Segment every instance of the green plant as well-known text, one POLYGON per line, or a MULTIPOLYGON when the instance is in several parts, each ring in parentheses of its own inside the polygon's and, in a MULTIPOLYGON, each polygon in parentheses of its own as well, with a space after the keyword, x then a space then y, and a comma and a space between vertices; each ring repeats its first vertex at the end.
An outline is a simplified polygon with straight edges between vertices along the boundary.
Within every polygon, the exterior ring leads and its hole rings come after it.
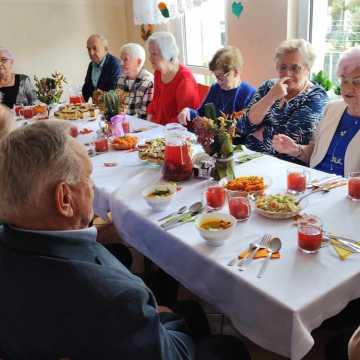
POLYGON ((49 77, 39 79, 36 75, 34 77, 36 92, 38 99, 42 102, 49 105, 49 104, 58 103, 63 93, 63 84, 67 82, 63 74, 56 71, 49 77))
POLYGON ((112 117, 120 113, 120 104, 118 95, 116 91, 115 90, 111 90, 103 94, 103 100, 105 108, 105 115, 109 121, 111 117, 112 117))
POLYGON ((320 70, 317 74, 313 74, 311 81, 315 83, 322 87, 325 91, 329 91, 333 86, 332 82, 331 81, 327 76, 323 70, 320 70))

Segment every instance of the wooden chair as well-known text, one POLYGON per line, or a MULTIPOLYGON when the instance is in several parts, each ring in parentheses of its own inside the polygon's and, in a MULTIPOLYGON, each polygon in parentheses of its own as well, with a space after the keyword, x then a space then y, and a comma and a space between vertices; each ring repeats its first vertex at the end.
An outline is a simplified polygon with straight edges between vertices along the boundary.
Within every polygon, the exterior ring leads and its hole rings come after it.
POLYGON ((197 85, 200 99, 201 104, 202 103, 206 97, 209 91, 210 87, 210 86, 203 84, 198 83, 197 85))

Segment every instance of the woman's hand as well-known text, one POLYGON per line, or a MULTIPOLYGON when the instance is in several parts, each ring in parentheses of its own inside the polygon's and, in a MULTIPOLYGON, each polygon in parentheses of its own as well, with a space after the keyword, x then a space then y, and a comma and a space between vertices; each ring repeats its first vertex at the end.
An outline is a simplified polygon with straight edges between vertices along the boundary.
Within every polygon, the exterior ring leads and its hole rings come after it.
POLYGON ((178 122, 181 124, 186 126, 189 119, 189 112, 188 108, 184 108, 183 111, 182 109, 178 116, 178 122))
POLYGON ((299 151, 299 147, 297 143, 291 138, 286 135, 282 134, 278 134, 273 137, 272 141, 272 145, 275 150, 279 153, 286 154, 291 156, 295 156, 297 155, 299 151))
POLYGON ((284 98, 288 93, 287 91, 288 85, 285 83, 291 78, 287 77, 283 77, 285 78, 281 78, 270 90, 268 94, 268 95, 273 101, 274 102, 277 100, 284 98))

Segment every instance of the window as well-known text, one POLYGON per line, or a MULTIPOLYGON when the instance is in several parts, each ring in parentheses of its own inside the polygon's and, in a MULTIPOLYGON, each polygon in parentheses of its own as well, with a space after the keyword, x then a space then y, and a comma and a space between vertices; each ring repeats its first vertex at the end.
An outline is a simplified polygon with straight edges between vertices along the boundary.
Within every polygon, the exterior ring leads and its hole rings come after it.
POLYGON ((186 11, 183 17, 180 21, 181 35, 181 46, 183 61, 193 72, 199 82, 209 84, 214 81, 210 75, 208 68, 208 64, 211 59, 217 50, 226 44, 225 8, 226 0, 209 0, 196 7, 186 11))
POLYGON ((317 52, 318 58, 314 67, 314 71, 324 70, 333 83, 337 83, 336 70, 336 65, 339 58, 342 53, 349 48, 355 46, 360 45, 360 0, 312 0, 312 24, 310 34, 312 42, 317 52))

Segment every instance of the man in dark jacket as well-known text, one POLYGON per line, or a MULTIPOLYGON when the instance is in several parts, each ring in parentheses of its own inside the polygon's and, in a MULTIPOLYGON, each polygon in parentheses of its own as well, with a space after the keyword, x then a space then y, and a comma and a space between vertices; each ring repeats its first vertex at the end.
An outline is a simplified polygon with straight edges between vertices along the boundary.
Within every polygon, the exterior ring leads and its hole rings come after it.
POLYGON ((194 358, 194 345, 187 333, 184 321, 169 309, 158 306, 152 293, 139 278, 132 274, 103 247, 96 242, 96 229, 88 226, 92 218, 93 185, 90 178, 92 167, 85 148, 67 134, 62 125, 55 121, 38 123, 17 129, 0 142, 0 218, 6 221, 0 228, 0 273, 1 295, 0 320, 0 358, 11 359, 107 359, 189 360, 194 358))
POLYGON ((116 87, 121 71, 120 61, 108 52, 108 41, 101 35, 96 34, 90 36, 87 42, 87 49, 91 61, 88 67, 84 85, 83 84, 82 93, 86 102, 92 95, 94 90, 99 89, 105 91, 116 89, 116 87))

